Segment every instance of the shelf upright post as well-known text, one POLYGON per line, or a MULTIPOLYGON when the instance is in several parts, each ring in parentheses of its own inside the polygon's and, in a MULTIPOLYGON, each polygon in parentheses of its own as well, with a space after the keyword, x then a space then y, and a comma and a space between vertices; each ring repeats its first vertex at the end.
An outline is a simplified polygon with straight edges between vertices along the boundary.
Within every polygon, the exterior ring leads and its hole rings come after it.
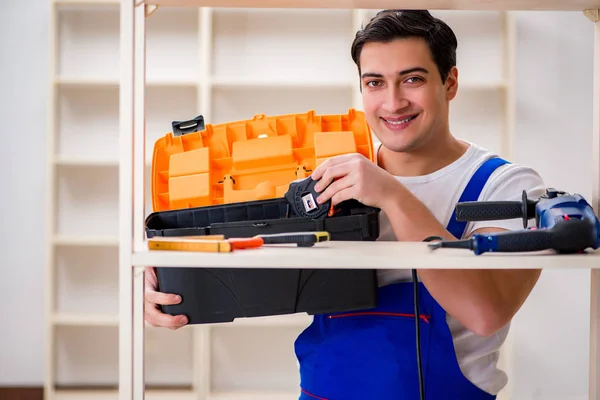
MULTIPOLYGON (((597 216, 600 211, 600 10, 587 10, 584 12, 587 17, 594 25, 594 65, 593 69, 594 73, 593 78, 593 134, 592 132, 593 144, 592 148, 593 154, 593 180, 592 207, 595 209, 597 216)), ((591 275, 590 300, 590 354, 589 377, 589 400, 600 400, 600 383, 598 377, 600 373, 600 297, 599 293, 600 287, 600 271, 596 268, 591 268, 591 275)))
POLYGON ((119 210, 120 241, 119 256, 120 314, 119 325, 119 400, 142 400, 144 396, 144 373, 143 268, 134 269, 132 261, 133 252, 143 247, 143 226, 145 195, 145 57, 145 20, 147 7, 143 2, 136 4, 134 0, 121 0, 120 27, 120 74, 120 133, 119 210))
POLYGON ((46 240, 47 246, 45 283, 46 281, 45 308, 46 334, 45 353, 44 400, 54 400, 55 393, 56 363, 57 359, 56 342, 56 334, 57 328, 54 317, 56 310, 55 302, 56 282, 56 273, 55 258, 56 248, 55 237, 56 215, 57 170, 58 166, 54 162, 56 158, 57 128, 55 113, 57 109, 57 103, 56 68, 57 62, 55 58, 57 53, 57 23, 59 16, 59 6, 53 0, 50 7, 49 36, 50 53, 52 57, 48 76, 50 83, 48 88, 51 101, 48 102, 48 150, 47 155, 49 163, 46 177, 49 189, 46 199, 46 240))
POLYGON ((133 158, 134 110, 133 72, 134 62, 134 20, 135 0, 121 0, 120 7, 120 97, 119 129, 120 133, 119 148, 119 400, 131 400, 133 395, 133 315, 132 311, 133 297, 133 268, 132 263, 133 241, 133 158))
MULTIPOLYGON (((145 166, 146 150, 146 125, 145 102, 146 68, 146 17, 150 17, 158 8, 153 5, 149 5, 140 0, 135 6, 134 15, 134 23, 133 100, 134 131, 133 144, 133 228, 133 252, 144 250, 144 230, 146 187, 146 170, 145 166)), ((132 339, 133 375, 133 400, 143 400, 145 388, 145 364, 144 360, 145 338, 144 309, 144 266, 134 266, 130 265, 128 269, 132 269, 133 287, 132 311, 133 323, 132 339)))
MULTIPOLYGON (((199 59, 199 76, 197 102, 198 108, 198 113, 203 115, 207 123, 212 123, 212 86, 211 73, 212 53, 213 31, 213 15, 212 8, 208 7, 199 7, 199 42, 200 46, 199 59)), ((210 371, 210 360, 211 330, 209 326, 204 326, 202 324, 193 327, 192 337, 193 345, 193 384, 196 400, 208 400, 210 393, 210 384, 211 380, 210 371)))

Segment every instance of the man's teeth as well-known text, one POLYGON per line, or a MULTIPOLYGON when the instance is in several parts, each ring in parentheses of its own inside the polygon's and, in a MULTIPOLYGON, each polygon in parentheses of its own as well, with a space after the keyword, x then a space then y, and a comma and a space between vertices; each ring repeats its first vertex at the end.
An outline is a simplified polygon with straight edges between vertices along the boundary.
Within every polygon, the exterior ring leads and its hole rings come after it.
POLYGON ((389 124, 395 125, 399 125, 403 123, 409 122, 411 120, 415 118, 414 116, 412 117, 410 117, 403 120, 398 121, 394 121, 386 120, 389 124))

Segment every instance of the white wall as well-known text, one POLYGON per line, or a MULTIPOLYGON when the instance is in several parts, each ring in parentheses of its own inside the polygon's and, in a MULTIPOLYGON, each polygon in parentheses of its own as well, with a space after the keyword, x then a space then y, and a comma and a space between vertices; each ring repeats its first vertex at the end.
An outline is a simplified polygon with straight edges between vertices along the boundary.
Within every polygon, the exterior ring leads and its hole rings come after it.
POLYGON ((49 0, 2 0, 0 12, 0 193, 1 226, 0 233, 0 295, 2 299, 0 330, 0 385, 41 385, 43 380, 44 318, 45 225, 44 208, 46 185, 46 114, 49 52, 47 46, 49 11, 49 0))
MULTIPOLYGON (((518 108, 516 161, 530 164, 539 170, 548 185, 571 191, 577 191, 591 200, 591 172, 592 86, 590 78, 593 70, 592 64, 593 26, 581 13, 559 13, 530 12, 518 14, 518 33, 519 37, 517 83, 518 108)), ((516 362, 511 376, 515 400, 566 400, 587 399, 588 387, 589 271, 567 271, 545 271, 538 285, 516 319, 512 337, 514 341, 516 362)))
MULTIPOLYGON (((50 3, 45 0, 4 0, 0 18, 0 115, 2 144, 0 162, 2 229, 0 233, 0 289, 3 313, 0 334, 0 385, 41 385, 43 380, 44 300, 44 215, 46 164, 45 140, 48 49, 46 43, 50 3)), ((590 152, 591 110, 592 26, 580 13, 529 13, 519 13, 518 77, 517 82, 518 108, 516 161, 528 163, 538 169, 550 185, 591 196, 591 159, 590 152)), ((587 393, 589 289, 588 273, 580 271, 544 272, 540 283, 514 323, 513 336, 516 353, 512 377, 513 399, 542 399, 547 400, 584 399, 587 393)))

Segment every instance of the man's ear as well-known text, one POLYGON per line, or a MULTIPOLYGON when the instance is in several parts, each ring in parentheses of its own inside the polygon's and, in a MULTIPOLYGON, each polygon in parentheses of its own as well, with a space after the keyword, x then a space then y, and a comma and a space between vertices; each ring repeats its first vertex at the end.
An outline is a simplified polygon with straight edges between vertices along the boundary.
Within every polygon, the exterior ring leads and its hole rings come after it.
POLYGON ((450 101, 454 99, 457 93, 458 89, 458 70, 456 66, 453 66, 449 72, 444 85, 445 86, 446 96, 447 100, 450 101))

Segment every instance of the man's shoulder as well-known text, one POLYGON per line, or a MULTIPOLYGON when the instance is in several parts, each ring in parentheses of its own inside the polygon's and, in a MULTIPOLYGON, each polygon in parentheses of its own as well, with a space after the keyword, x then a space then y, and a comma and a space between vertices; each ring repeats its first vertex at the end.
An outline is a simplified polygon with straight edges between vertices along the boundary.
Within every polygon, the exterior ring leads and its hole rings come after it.
MULTIPOLYGON (((515 162, 509 159, 504 159, 508 162, 500 166, 490 175, 488 180, 481 195, 483 200, 506 200, 519 198, 524 189, 530 197, 536 197, 544 193, 545 187, 544 182, 539 172, 531 166, 521 163, 515 162)), ((488 150, 482 149, 480 153, 479 165, 492 158, 503 158, 493 152, 488 150)))
MULTIPOLYGON (((507 159, 508 163, 500 166, 490 175, 479 196, 479 201, 521 201, 524 190, 528 198, 535 199, 545 193, 545 184, 540 174, 533 167, 512 161, 507 159)), ((472 232, 478 229, 492 227, 513 230, 522 228, 522 221, 516 219, 511 220, 472 222, 468 224, 466 232, 472 232)), ((491 158, 498 157, 494 152, 483 149, 479 150, 475 168, 491 158)))
POLYGON ((468 160, 467 169, 471 172, 476 170, 487 161, 493 159, 501 159, 506 161, 506 163, 496 168, 490 176, 488 183, 498 185, 503 183, 510 184, 512 181, 518 183, 519 180, 528 180, 536 184, 544 184, 541 175, 532 166, 516 162, 510 159, 502 157, 497 153, 481 146, 474 145, 474 155, 468 160))

